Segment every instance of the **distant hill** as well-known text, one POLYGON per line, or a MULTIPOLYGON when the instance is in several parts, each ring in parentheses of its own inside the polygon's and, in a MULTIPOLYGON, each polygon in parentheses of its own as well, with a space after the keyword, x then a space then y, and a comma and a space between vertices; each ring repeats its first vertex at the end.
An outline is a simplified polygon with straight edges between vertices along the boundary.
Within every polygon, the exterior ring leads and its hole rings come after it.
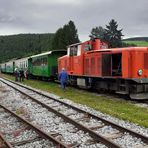
POLYGON ((143 47, 141 46, 148 47, 148 37, 135 37, 133 38, 129 38, 121 40, 124 41, 122 42, 126 44, 126 46, 139 46, 143 47))
POLYGON ((123 39, 123 41, 148 41, 148 37, 135 37, 131 38, 123 39))
POLYGON ((16 35, 0 36, 0 63, 3 62, 7 61, 14 58, 20 58, 32 55, 33 54, 37 54, 46 51, 52 50, 51 47, 52 37, 53 39, 54 34, 50 33, 46 33, 48 34, 20 34, 16 35))

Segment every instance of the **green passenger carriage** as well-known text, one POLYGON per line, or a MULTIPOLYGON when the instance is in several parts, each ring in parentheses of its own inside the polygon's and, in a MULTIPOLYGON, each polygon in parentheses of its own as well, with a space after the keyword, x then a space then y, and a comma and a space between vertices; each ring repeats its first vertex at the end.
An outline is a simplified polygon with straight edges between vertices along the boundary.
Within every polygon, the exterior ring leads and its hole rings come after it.
POLYGON ((53 79, 57 77, 58 70, 57 63, 57 59, 62 56, 66 54, 67 51, 63 50, 55 50, 51 51, 40 54, 32 56, 28 59, 28 69, 29 75, 31 75, 33 77, 40 77, 49 79, 53 79))

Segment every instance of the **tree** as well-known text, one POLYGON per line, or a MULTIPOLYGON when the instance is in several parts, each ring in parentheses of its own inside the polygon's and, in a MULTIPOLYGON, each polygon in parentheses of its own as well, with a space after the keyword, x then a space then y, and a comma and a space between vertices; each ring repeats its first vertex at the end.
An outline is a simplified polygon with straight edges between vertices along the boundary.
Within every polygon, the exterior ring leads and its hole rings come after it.
POLYGON ((52 48, 55 49, 66 49, 67 46, 71 44, 73 44, 79 42, 79 40, 76 27, 75 26, 73 21, 69 21, 69 23, 63 26, 63 28, 58 29, 56 32, 52 42, 52 48))
POLYGON ((65 47, 64 44, 64 40, 63 29, 61 28, 59 28, 56 32, 52 41, 52 48, 55 49, 63 49, 65 47))
POLYGON ((67 30, 68 36, 67 36, 69 44, 71 44, 75 43, 80 42, 78 37, 77 30, 73 21, 69 21, 67 28, 67 30))
POLYGON ((122 29, 118 30, 118 28, 117 30, 118 26, 117 22, 113 19, 108 23, 110 24, 105 26, 107 27, 104 29, 104 28, 100 26, 92 29, 91 34, 92 35, 89 35, 91 39, 98 38, 103 41, 107 42, 108 43, 110 48, 121 47, 122 47, 122 43, 121 38, 123 36, 121 30, 122 32, 122 29))
POLYGON ((105 37, 106 31, 103 27, 99 26, 100 27, 93 28, 90 35, 89 36, 91 39, 92 40, 96 38, 98 38, 103 41, 105 41, 105 37))
POLYGON ((117 22, 113 19, 109 22, 109 25, 106 25, 106 30, 105 28, 106 32, 106 33, 105 37, 107 42, 109 43, 109 47, 113 48, 118 47, 122 47, 122 43, 121 38, 123 36, 121 30, 122 32, 122 29, 118 30, 118 28, 117 30, 118 26, 117 22))

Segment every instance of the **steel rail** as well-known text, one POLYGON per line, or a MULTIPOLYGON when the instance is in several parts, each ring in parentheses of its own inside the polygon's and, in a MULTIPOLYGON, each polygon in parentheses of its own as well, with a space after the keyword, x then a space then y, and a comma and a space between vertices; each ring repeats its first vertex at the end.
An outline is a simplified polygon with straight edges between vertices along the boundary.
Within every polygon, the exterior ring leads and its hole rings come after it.
POLYGON ((68 148, 70 147, 60 141, 56 139, 50 135, 39 129, 38 127, 31 123, 27 121, 20 116, 16 114, 12 111, 8 109, 2 105, 0 103, 0 107, 4 109, 8 112, 12 114, 14 116, 21 121, 22 121, 28 125, 33 129, 40 135, 45 138, 52 141, 52 142, 61 148, 68 148))
POLYGON ((98 134, 92 130, 86 127, 72 119, 59 112, 45 104, 37 100, 33 97, 28 94, 27 94, 24 92, 23 92, 17 88, 3 81, 2 82, 4 83, 18 91, 29 98, 36 102, 40 104, 47 109, 59 116, 68 122, 74 125, 79 129, 84 131, 85 133, 89 133, 90 136, 97 142, 101 142, 105 145, 111 148, 120 148, 120 146, 108 139, 98 134))
POLYGON ((5 144, 7 148, 13 148, 13 147, 10 143, 10 142, 5 139, 1 132, 0 133, 0 138, 1 138, 3 143, 5 144))

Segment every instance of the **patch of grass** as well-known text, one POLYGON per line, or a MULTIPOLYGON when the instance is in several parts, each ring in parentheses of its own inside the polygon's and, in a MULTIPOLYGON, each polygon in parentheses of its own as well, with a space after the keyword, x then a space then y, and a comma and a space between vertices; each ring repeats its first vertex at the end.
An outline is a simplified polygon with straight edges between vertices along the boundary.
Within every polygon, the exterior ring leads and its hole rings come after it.
MULTIPOLYGON (((108 97, 94 94, 89 92, 79 90, 69 87, 67 87, 67 89, 65 92, 61 89, 59 85, 50 82, 46 82, 35 80, 25 80, 23 83, 30 86, 52 93, 53 93, 62 97, 63 98, 67 98, 77 103, 85 105, 95 109, 96 110, 103 112, 115 117, 132 122, 145 127, 148 127, 148 108, 144 108, 136 106, 133 104, 125 100, 112 97, 108 97)), ((14 81, 14 77, 7 75, 4 76, 8 78, 14 81)))
POLYGON ((134 44, 141 47, 146 47, 144 46, 148 47, 148 41, 123 41, 126 43, 130 44, 134 44))

